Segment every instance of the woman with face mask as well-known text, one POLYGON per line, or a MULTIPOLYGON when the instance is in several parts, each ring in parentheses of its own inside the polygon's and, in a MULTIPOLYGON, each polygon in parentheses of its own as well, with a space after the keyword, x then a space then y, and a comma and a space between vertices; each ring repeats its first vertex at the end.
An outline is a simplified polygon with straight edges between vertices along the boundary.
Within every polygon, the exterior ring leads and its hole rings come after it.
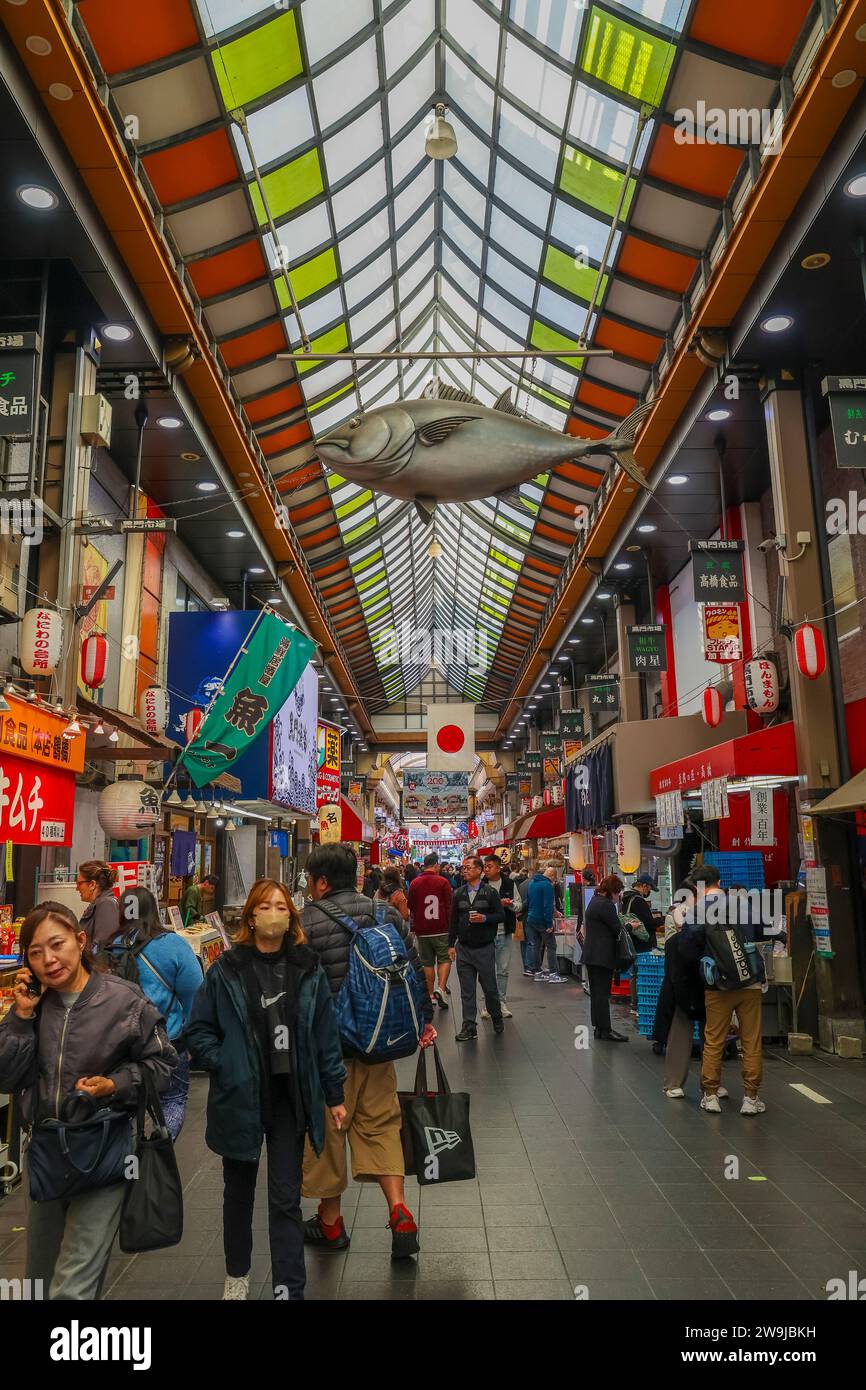
POLYGON ((243 910, 233 949, 215 960, 198 995, 186 1033, 193 1065, 210 1073, 206 1144, 223 1158, 224 1190, 223 1216, 226 1269, 224 1300, 248 1299, 252 1256, 252 1223, 258 1167, 263 1143, 267 1141, 269 1236, 275 1299, 303 1301, 305 1283, 304 1238, 300 1200, 305 1135, 319 1154, 324 1144, 326 1105, 339 1129, 346 1118, 343 1089, 345 1072, 331 991, 318 958, 305 944, 300 919, 286 887, 268 878, 254 883, 243 910))

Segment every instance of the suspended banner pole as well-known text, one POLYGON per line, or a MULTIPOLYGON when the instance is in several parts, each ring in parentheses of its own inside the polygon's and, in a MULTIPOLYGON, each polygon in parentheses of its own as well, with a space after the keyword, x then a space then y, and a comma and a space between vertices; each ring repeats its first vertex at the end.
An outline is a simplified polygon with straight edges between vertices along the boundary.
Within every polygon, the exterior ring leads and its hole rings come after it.
POLYGON ((571 350, 487 351, 426 351, 369 353, 357 352, 331 353, 301 351, 276 354, 276 360, 305 361, 329 361, 373 362, 382 361, 507 360, 523 360, 536 358, 546 360, 605 357, 613 357, 613 350, 584 348, 571 350))

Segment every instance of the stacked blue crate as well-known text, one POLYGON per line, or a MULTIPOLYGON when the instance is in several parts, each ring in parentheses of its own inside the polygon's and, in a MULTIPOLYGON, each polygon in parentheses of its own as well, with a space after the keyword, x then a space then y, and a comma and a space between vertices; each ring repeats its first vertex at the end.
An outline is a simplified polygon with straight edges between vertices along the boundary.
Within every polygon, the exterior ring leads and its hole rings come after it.
POLYGON ((704 862, 718 867, 721 877, 721 888, 727 888, 736 883, 748 889, 763 889, 765 885, 765 864, 761 852, 735 851, 725 852, 719 851, 705 852, 704 862))
MULTIPOLYGON (((651 1037, 665 968, 664 954, 651 951, 639 954, 636 961, 638 977, 638 1030, 641 1036, 651 1037)), ((700 1039, 699 1025, 695 1023, 694 1032, 695 1041, 700 1039)))

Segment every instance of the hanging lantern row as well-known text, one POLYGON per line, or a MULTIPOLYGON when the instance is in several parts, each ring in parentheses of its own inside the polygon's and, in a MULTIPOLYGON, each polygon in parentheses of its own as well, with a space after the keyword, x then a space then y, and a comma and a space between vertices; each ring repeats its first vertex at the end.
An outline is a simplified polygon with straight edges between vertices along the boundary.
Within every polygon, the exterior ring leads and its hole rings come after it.
POLYGON ((104 684, 106 675, 108 655, 108 645, 106 637, 99 633, 92 633, 86 637, 82 644, 80 665, 82 682, 91 690, 98 690, 104 684))
POLYGON ((795 659, 799 672, 810 680, 818 679, 826 670, 826 648, 823 636, 819 629, 811 624, 805 623, 795 631, 794 641, 795 659))
POLYGON ((723 716, 723 707, 720 693, 717 687, 711 686, 704 691, 702 705, 702 718, 709 727, 714 728, 720 724, 723 716))

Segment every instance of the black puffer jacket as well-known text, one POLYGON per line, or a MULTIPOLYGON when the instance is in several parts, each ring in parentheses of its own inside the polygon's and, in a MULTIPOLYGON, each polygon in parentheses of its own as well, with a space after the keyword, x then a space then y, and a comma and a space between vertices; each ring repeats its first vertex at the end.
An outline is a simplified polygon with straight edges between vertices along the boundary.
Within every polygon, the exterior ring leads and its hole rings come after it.
MULTIPOLYGON (((314 902, 309 902, 300 916, 309 946, 319 955, 333 995, 339 992, 348 970, 352 938, 345 929, 314 902)), ((347 889, 329 893, 324 900, 330 914, 351 916, 361 927, 375 926, 376 922, 375 908, 371 899, 359 895, 356 891, 347 889)), ((408 943, 407 953, 423 989, 424 1000, 423 1015, 425 1022, 432 1022, 433 1011, 416 942, 409 923, 404 921, 396 909, 386 904, 385 920, 397 929, 402 939, 408 943)))

